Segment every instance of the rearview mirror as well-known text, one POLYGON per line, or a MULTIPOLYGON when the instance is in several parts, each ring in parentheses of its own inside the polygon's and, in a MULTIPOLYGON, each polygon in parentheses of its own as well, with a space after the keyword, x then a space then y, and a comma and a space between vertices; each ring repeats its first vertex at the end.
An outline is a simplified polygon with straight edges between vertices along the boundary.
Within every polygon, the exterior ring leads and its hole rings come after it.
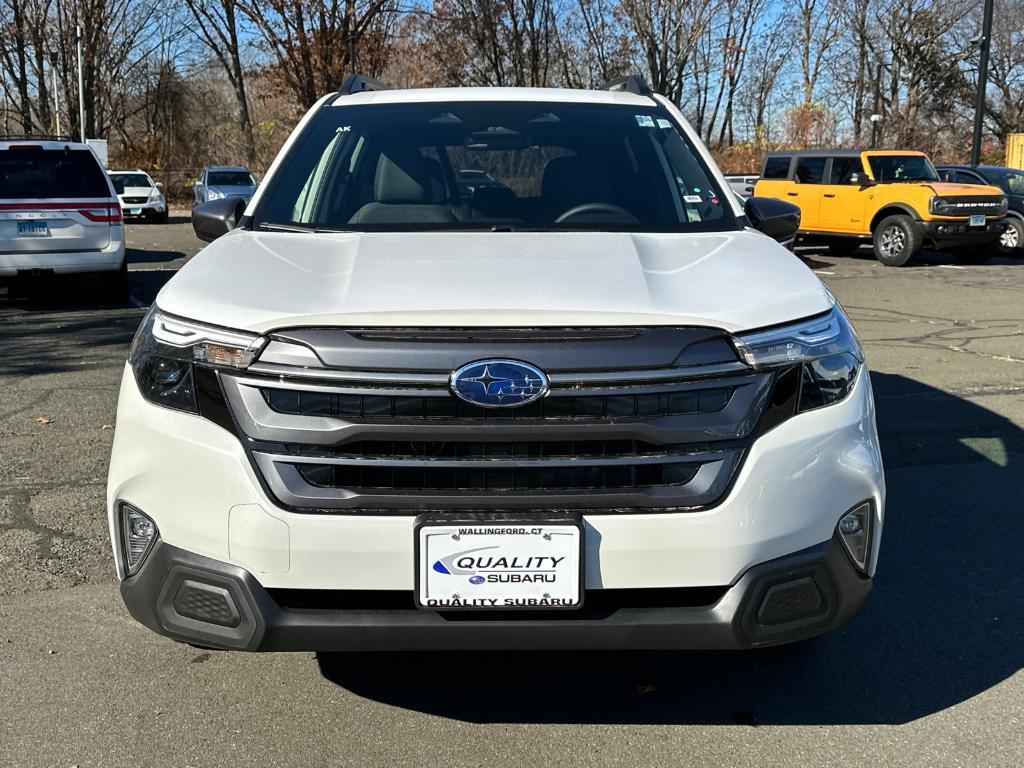
POLYGON ((790 203, 773 198, 756 196, 745 199, 744 211, 752 226, 763 233, 781 243, 787 243, 794 238, 799 228, 801 214, 798 207, 790 203))
POLYGON ((236 228, 245 210, 246 203, 243 199, 235 197, 228 197, 206 202, 195 207, 192 211, 192 223, 195 234, 201 240, 209 243, 236 228))

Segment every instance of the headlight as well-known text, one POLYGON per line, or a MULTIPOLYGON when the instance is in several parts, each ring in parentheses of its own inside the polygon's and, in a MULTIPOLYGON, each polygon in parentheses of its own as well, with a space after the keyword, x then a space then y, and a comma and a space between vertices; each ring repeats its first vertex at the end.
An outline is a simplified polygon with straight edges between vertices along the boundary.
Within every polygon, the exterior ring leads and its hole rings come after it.
POLYGON ((852 324, 837 303, 827 314, 774 329, 736 336, 733 341, 742 359, 750 366, 756 369, 786 368, 799 365, 801 369, 798 412, 830 405, 844 399, 852 389, 859 368, 865 359, 852 324))
POLYGON ((1006 213, 1008 209, 1008 197, 1004 195, 1000 200, 998 209, 999 213, 1006 213))
POLYGON ((209 189, 207 196, 208 200, 214 200, 221 199, 225 197, 224 193, 216 189, 209 189))
POLYGON ((937 196, 930 197, 930 203, 929 208, 931 213, 937 215, 955 215, 957 212, 955 206, 945 199, 937 196))
POLYGON ((195 389, 194 366, 244 369, 252 363, 265 341, 262 337, 200 324, 166 315, 154 306, 147 315, 134 339, 128 361, 132 368, 138 385, 144 397, 154 404, 194 413, 198 412, 195 389))

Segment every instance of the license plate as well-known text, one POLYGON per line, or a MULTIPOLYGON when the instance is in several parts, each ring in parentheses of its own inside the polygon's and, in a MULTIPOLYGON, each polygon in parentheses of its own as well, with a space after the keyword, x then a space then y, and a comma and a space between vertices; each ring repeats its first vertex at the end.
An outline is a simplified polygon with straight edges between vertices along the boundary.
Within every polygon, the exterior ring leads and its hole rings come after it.
POLYGON ((982 227, 986 225, 986 215, 971 215, 969 221, 969 226, 974 227, 982 227))
POLYGON ((582 524, 578 521, 508 522, 476 521, 442 523, 422 522, 416 529, 417 576, 416 583, 416 601, 419 608, 438 610, 526 610, 579 608, 582 603, 582 524))
POLYGON ((139 207, 129 208, 129 214, 132 215, 139 215, 141 212, 141 208, 139 207))
POLYGON ((49 235, 48 223, 44 221, 26 221, 17 223, 17 235, 29 237, 45 237, 49 235))

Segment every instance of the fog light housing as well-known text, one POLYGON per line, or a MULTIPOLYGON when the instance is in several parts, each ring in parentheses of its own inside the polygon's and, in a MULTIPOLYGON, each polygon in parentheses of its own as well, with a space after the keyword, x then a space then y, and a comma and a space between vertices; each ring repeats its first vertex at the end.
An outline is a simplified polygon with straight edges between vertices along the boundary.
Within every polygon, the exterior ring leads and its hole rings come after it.
POLYGON ((126 575, 133 575, 139 569, 152 548, 155 541, 158 536, 158 529, 154 522, 141 511, 130 505, 122 503, 121 507, 122 533, 122 547, 125 560, 125 567, 126 575))
POLYGON ((867 501, 858 505, 841 517, 836 527, 836 531, 854 565, 864 573, 868 573, 871 551, 871 538, 874 516, 872 502, 867 501))

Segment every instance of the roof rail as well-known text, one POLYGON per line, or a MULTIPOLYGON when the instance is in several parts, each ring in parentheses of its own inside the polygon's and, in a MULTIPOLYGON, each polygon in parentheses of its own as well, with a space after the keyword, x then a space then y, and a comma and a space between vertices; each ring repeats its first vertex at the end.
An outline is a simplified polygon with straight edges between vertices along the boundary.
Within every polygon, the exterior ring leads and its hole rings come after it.
POLYGON ((25 140, 38 141, 46 141, 69 142, 78 143, 80 138, 67 135, 43 134, 25 133, 27 134, 0 134, 0 141, 21 141, 25 140))
POLYGON ((640 75, 632 74, 613 79, 606 82, 599 87, 599 90, 622 92, 627 92, 645 96, 652 96, 653 94, 651 89, 640 75))
POLYGON ((368 76, 353 73, 347 76, 343 81, 338 90, 339 95, 349 95, 367 91, 377 91, 390 89, 390 86, 374 78, 368 76))

